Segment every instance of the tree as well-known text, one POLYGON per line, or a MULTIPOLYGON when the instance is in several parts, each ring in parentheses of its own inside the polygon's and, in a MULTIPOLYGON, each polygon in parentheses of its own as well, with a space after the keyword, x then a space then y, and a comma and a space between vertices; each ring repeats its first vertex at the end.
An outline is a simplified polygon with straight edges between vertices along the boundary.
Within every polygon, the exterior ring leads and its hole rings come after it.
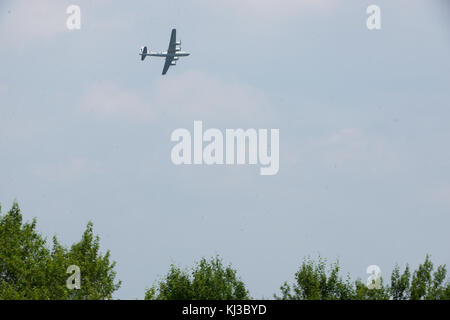
POLYGON ((350 282, 349 275, 345 281, 340 275, 340 267, 338 261, 331 265, 327 271, 326 260, 320 257, 319 256, 318 262, 313 261, 311 258, 305 259, 299 269, 295 274, 295 280, 294 284, 290 285, 286 282, 281 286, 281 297, 275 296, 276 299, 289 300, 326 300, 349 299, 354 295, 354 290, 350 282))
POLYGON ((408 264, 402 274, 398 265, 393 270, 391 276, 391 283, 384 286, 382 277, 379 288, 370 288, 359 279, 352 283, 348 276, 345 281, 339 274, 339 266, 338 262, 330 266, 327 272, 326 261, 319 257, 318 263, 310 259, 304 260, 301 266, 295 275, 295 280, 294 284, 290 285, 285 282, 281 287, 281 297, 274 296, 278 299, 293 300, 308 300, 319 299, 323 300, 338 299, 373 300, 409 300, 428 299, 433 300, 446 299, 450 299, 450 282, 445 282, 446 276, 446 265, 440 266, 434 271, 429 255, 427 255, 424 263, 419 265, 417 270, 411 274, 408 264))
POLYGON ((389 294, 389 290, 387 286, 383 285, 383 278, 380 279, 380 284, 379 288, 369 288, 366 284, 361 281, 361 279, 357 279, 354 283, 354 289, 353 287, 354 293, 351 299, 356 300, 389 300, 390 298, 389 294))
POLYGON ((449 291, 450 283, 444 284, 446 276, 446 265, 438 266, 437 270, 433 272, 434 267, 428 254, 424 263, 420 265, 417 270, 415 270, 413 274, 409 291, 411 300, 423 300, 421 299, 429 300, 450 299, 449 291))
POLYGON ((427 255, 424 263, 419 265, 417 269, 413 272, 412 277, 408 264, 406 267, 402 275, 400 275, 400 270, 398 266, 395 267, 392 273, 391 280, 391 285, 389 289, 392 300, 429 300, 450 299, 450 282, 445 283, 447 270, 445 265, 438 266, 437 270, 433 272, 434 268, 429 255, 427 255))
POLYGON ((398 265, 396 265, 391 275, 391 281, 390 294, 393 300, 410 300, 410 279, 411 275, 410 273, 409 266, 407 265, 404 272, 400 276, 400 269, 398 265))
POLYGON ((99 237, 93 235, 93 223, 89 223, 79 242, 74 244, 68 249, 62 246, 54 236, 51 250, 47 245, 47 241, 36 231, 36 218, 30 223, 24 221, 18 204, 15 202, 10 211, 2 217, 0 208, 0 299, 70 299, 111 299, 113 292, 120 288, 120 281, 115 284, 115 262, 110 262, 110 254, 108 250, 104 256, 100 252, 99 237), (69 276, 66 272, 70 265, 77 265, 81 272, 81 287, 76 294, 67 288, 66 281, 69 276))
POLYGON ((145 299, 150 300, 243 300, 250 299, 249 293, 243 282, 237 275, 237 271, 229 265, 225 267, 223 264, 222 259, 217 256, 208 261, 204 258, 194 265, 190 273, 187 269, 182 269, 172 264, 167 275, 146 291, 145 299))

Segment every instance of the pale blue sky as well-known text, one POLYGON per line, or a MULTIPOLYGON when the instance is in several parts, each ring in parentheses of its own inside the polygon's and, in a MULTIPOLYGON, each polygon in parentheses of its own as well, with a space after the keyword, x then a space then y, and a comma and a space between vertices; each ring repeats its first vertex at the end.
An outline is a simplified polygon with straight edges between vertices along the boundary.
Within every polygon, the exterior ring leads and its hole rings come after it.
POLYGON ((429 252, 436 263, 450 263, 448 227, 450 223, 450 43, 448 6, 439 0, 355 1, 319 0, 142 1, 78 0, 2 1, 0 15, 0 199, 5 212, 16 197, 27 220, 37 216, 39 229, 49 237, 56 234, 66 245, 78 240, 89 219, 93 221, 103 249, 110 249, 123 285, 116 298, 143 298, 145 290, 174 263, 187 266, 204 256, 221 255, 235 266, 255 298, 272 297, 284 280, 291 280, 303 257, 319 253, 332 260, 339 257, 345 271, 365 279, 367 265, 377 264, 387 278, 394 263, 417 265, 429 252), (277 176, 259 176, 259 166, 174 166, 170 160, 170 133, 181 126, 192 130, 193 120, 202 120, 206 128, 280 128, 280 170, 277 176), (140 45, 147 45, 153 50, 166 50, 172 25, 176 26, 184 49, 192 53, 162 77, 163 60, 151 58, 142 63, 137 55, 140 45), (80 31, 67 31, 65 10, 69 4, 79 4, 83 13, 80 31), (366 8, 373 3, 381 7, 382 31, 366 30, 366 8))

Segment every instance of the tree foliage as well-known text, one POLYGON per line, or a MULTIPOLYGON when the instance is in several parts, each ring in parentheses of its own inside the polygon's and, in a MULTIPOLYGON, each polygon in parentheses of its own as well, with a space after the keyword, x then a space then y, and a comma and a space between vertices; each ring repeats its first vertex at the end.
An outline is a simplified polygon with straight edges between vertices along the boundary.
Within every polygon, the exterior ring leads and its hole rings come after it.
POLYGON ((429 300, 450 299, 450 282, 446 280, 446 265, 440 265, 435 271, 429 255, 427 255, 424 263, 419 265, 412 275, 408 264, 402 274, 398 265, 392 271, 390 284, 384 285, 382 277, 379 288, 369 288, 360 278, 353 282, 348 275, 344 281, 340 273, 339 263, 337 262, 327 267, 325 260, 319 257, 317 262, 309 258, 303 261, 299 269, 295 274, 295 279, 294 283, 290 285, 286 282, 280 287, 281 295, 274 298, 286 300, 351 300, 429 300))
POLYGON ((350 281, 348 277, 344 280, 340 275, 340 267, 338 262, 332 264, 327 271, 326 261, 320 257, 317 262, 316 262, 309 258, 304 260, 300 268, 295 274, 295 284, 289 285, 286 281, 281 287, 281 299, 296 300, 326 300, 349 299, 352 293, 350 289, 350 281))
POLYGON ((36 218, 30 223, 24 221, 18 204, 14 203, 10 211, 2 216, 0 207, 0 299, 111 299, 113 292, 119 288, 120 282, 115 283, 116 274, 114 270, 115 262, 111 262, 109 250, 104 256, 100 252, 99 236, 94 236, 92 223, 88 224, 80 241, 67 248, 61 245, 54 236, 50 249, 46 240, 36 230, 36 218), (77 265, 81 271, 81 288, 75 293, 67 288, 66 282, 70 274, 65 273, 70 265, 77 265))
POLYGON ((430 255, 427 255, 424 263, 419 265, 418 269, 414 271, 411 278, 409 271, 409 266, 407 266, 404 273, 399 277, 398 267, 393 271, 394 285, 391 287, 392 291, 396 293, 395 297, 399 299, 422 300, 429 300, 450 299, 450 282, 445 282, 447 272, 445 265, 438 266, 436 270, 434 270, 434 266, 430 259, 430 255))
MULTIPOLYGON (((18 203, 14 203, 12 208, 3 216, 0 208, 0 299, 112 299, 112 295, 120 287, 121 281, 116 282, 115 262, 111 261, 109 250, 103 255, 100 251, 100 238, 93 233, 93 224, 89 222, 80 240, 69 247, 62 246, 54 236, 50 245, 46 239, 36 231, 36 218, 29 222, 24 222, 18 203), (72 265, 79 266, 81 273, 81 287, 77 292, 67 289, 66 282, 69 276, 66 269, 72 265)), ((352 281, 349 275, 342 276, 339 261, 328 265, 326 260, 320 257, 316 260, 309 258, 304 260, 295 274, 293 283, 285 282, 280 288, 280 296, 275 295, 275 299, 292 300, 436 300, 443 299, 450 300, 450 283, 447 279, 447 272, 445 264, 435 267, 428 254, 424 262, 413 271, 408 264, 402 271, 397 264, 391 273, 390 282, 385 284, 382 278, 377 288, 370 288, 360 279, 352 281)), ((224 265, 221 257, 217 256, 208 260, 203 258, 190 269, 185 269, 172 265, 166 275, 145 292, 145 299, 158 300, 242 300, 251 299, 247 288, 231 264, 224 265)))
POLYGON ((152 300, 243 300, 250 299, 248 291, 243 282, 237 275, 237 271, 230 266, 232 265, 224 266, 221 258, 217 257, 208 260, 202 258, 190 271, 171 265, 170 269, 167 275, 148 290, 145 295, 145 299, 152 300))

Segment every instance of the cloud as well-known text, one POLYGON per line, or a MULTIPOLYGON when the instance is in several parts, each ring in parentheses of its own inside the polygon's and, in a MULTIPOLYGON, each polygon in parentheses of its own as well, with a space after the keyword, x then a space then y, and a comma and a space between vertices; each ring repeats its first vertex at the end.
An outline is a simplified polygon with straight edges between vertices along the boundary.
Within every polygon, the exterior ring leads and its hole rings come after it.
POLYGON ((344 128, 319 141, 318 146, 325 151, 325 157, 323 160, 330 166, 338 166, 348 168, 359 168, 368 170, 375 172, 379 169, 384 169, 397 164, 397 154, 384 138, 376 136, 371 136, 357 128, 344 128))
POLYGON ((139 94, 139 93, 130 89, 124 89, 113 83, 98 83, 91 86, 87 91, 83 99, 82 105, 84 110, 90 112, 103 116, 109 117, 120 116, 129 116, 139 118, 150 119, 156 116, 149 105, 147 103, 139 94))
POLYGON ((104 83, 96 84, 88 88, 82 100, 82 107, 85 111, 93 113, 103 117, 127 117, 142 121, 155 121, 163 115, 180 119, 187 118, 220 121, 226 119, 267 119, 271 112, 269 102, 262 91, 247 85, 224 80, 208 74, 194 71, 190 71, 179 75, 172 75, 168 77, 161 77, 148 92, 124 88, 112 83, 104 83))
POLYGON ((50 0, 30 1, 18 0, 16 1, 11 1, 8 9, 8 13, 5 13, 0 24, 0 33, 3 39, 7 39, 16 43, 20 44, 26 41, 30 41, 34 42, 42 39, 51 37, 66 30, 66 18, 67 20, 66 10, 67 6, 64 1, 54 1, 50 0))
MULTIPOLYGON (((111 5, 111 0, 97 0, 93 1, 83 0, 74 1, 70 0, 41 0, 37 1, 21 0, 11 0, 4 4, 5 10, 0 11, 0 38, 4 41, 1 50, 12 48, 23 50, 29 45, 39 44, 43 41, 73 32, 67 29, 67 20, 70 16, 67 12, 69 5, 79 5, 81 9, 82 27, 84 24, 84 17, 86 12, 94 12, 103 10, 105 6, 111 5)), ((117 27, 117 19, 111 19, 107 20, 99 18, 93 19, 96 27, 101 26, 106 29, 114 27, 117 27)))
POLYGON ((286 155, 287 160, 289 165, 301 165, 306 167, 319 165, 323 168, 335 169, 347 172, 364 172, 374 174, 380 171, 391 170, 397 169, 400 164, 399 156, 393 147, 385 138, 371 135, 358 128, 343 128, 324 136, 313 136, 305 140, 303 146, 296 148, 287 148, 294 151, 286 155))
POLYGON ((272 0, 237 0, 219 1, 199 0, 197 1, 205 6, 214 6, 214 9, 219 10, 227 10, 246 18, 255 16, 259 18, 272 19, 288 18, 297 16, 300 14, 309 14, 312 12, 326 12, 334 8, 339 4, 338 0, 280 0, 276 1, 272 0))

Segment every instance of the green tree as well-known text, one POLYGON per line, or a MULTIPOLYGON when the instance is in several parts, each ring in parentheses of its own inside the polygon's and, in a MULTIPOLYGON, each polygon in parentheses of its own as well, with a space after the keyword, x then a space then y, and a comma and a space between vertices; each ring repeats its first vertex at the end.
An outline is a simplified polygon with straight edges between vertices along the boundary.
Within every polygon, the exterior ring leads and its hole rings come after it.
POLYGON ((209 260, 202 258, 190 271, 171 265, 170 269, 167 275, 146 291, 145 299, 150 300, 243 300, 250 299, 249 293, 245 286, 244 282, 237 276, 237 272, 230 265, 224 266, 221 258, 216 257, 209 260))
POLYGON ((446 276, 446 265, 441 265, 435 270, 428 254, 424 263, 419 265, 417 269, 411 274, 408 264, 402 274, 398 265, 393 270, 391 276, 391 283, 384 286, 382 277, 379 288, 368 288, 366 284, 359 279, 353 282, 349 281, 349 276, 345 281, 339 274, 339 266, 338 261, 327 268, 326 261, 319 257, 317 262, 310 259, 304 260, 301 266, 295 275, 295 281, 291 286, 286 282, 280 287, 281 297, 274 296, 278 299, 297 300, 314 300, 319 299, 323 300, 340 299, 371 300, 409 300, 428 299, 432 300, 445 299, 450 299, 450 282, 445 282, 446 276))
POLYGON ((396 265, 393 270, 391 276, 391 285, 389 289, 390 295, 393 300, 410 300, 410 281, 411 275, 408 264, 403 273, 404 274, 400 274, 400 269, 398 265, 396 265))
POLYGON ((354 283, 354 288, 353 286, 354 293, 352 297, 353 300, 389 300, 390 296, 389 295, 389 291, 388 287, 383 284, 383 278, 380 279, 380 284, 379 288, 369 288, 366 284, 361 281, 361 279, 357 279, 354 283))
POLYGON ((411 276, 409 265, 407 265, 403 274, 400 274, 400 270, 398 266, 395 267, 392 273, 391 280, 391 285, 389 289, 391 298, 394 300, 429 300, 450 299, 450 282, 445 283, 446 275, 447 273, 445 265, 439 265, 435 271, 429 255, 427 255, 423 264, 420 264, 411 276))
POLYGON ((53 243, 50 249, 46 241, 36 230, 36 218, 30 223, 24 221, 18 204, 15 202, 9 212, 2 216, 0 206, 0 299, 67 299, 71 297, 75 299, 111 299, 113 294, 120 286, 120 281, 115 283, 116 274, 114 270, 115 262, 110 262, 110 251, 103 255, 99 251, 100 245, 98 236, 94 236, 92 223, 88 224, 79 242, 74 244, 69 249, 62 246, 53 236, 53 243), (77 265, 81 271, 81 289, 75 294, 66 287, 66 281, 69 276, 66 272, 69 265, 77 265))
POLYGON ((429 255, 427 255, 424 263, 419 265, 418 269, 414 271, 411 282, 410 293, 410 299, 413 300, 423 300, 421 299, 429 300, 450 299, 450 296, 448 295, 450 283, 445 284, 446 272, 446 266, 444 265, 438 266, 437 270, 433 272, 434 268, 433 264, 430 259, 429 255))
POLYGON ((305 259, 299 269, 295 274, 295 282, 290 286, 286 281, 281 287, 281 297, 275 296, 276 299, 289 300, 326 300, 351 299, 354 294, 354 290, 350 282, 349 276, 344 280, 340 275, 340 268, 338 260, 327 269, 326 260, 319 256, 318 262, 316 262, 310 258, 305 259))

